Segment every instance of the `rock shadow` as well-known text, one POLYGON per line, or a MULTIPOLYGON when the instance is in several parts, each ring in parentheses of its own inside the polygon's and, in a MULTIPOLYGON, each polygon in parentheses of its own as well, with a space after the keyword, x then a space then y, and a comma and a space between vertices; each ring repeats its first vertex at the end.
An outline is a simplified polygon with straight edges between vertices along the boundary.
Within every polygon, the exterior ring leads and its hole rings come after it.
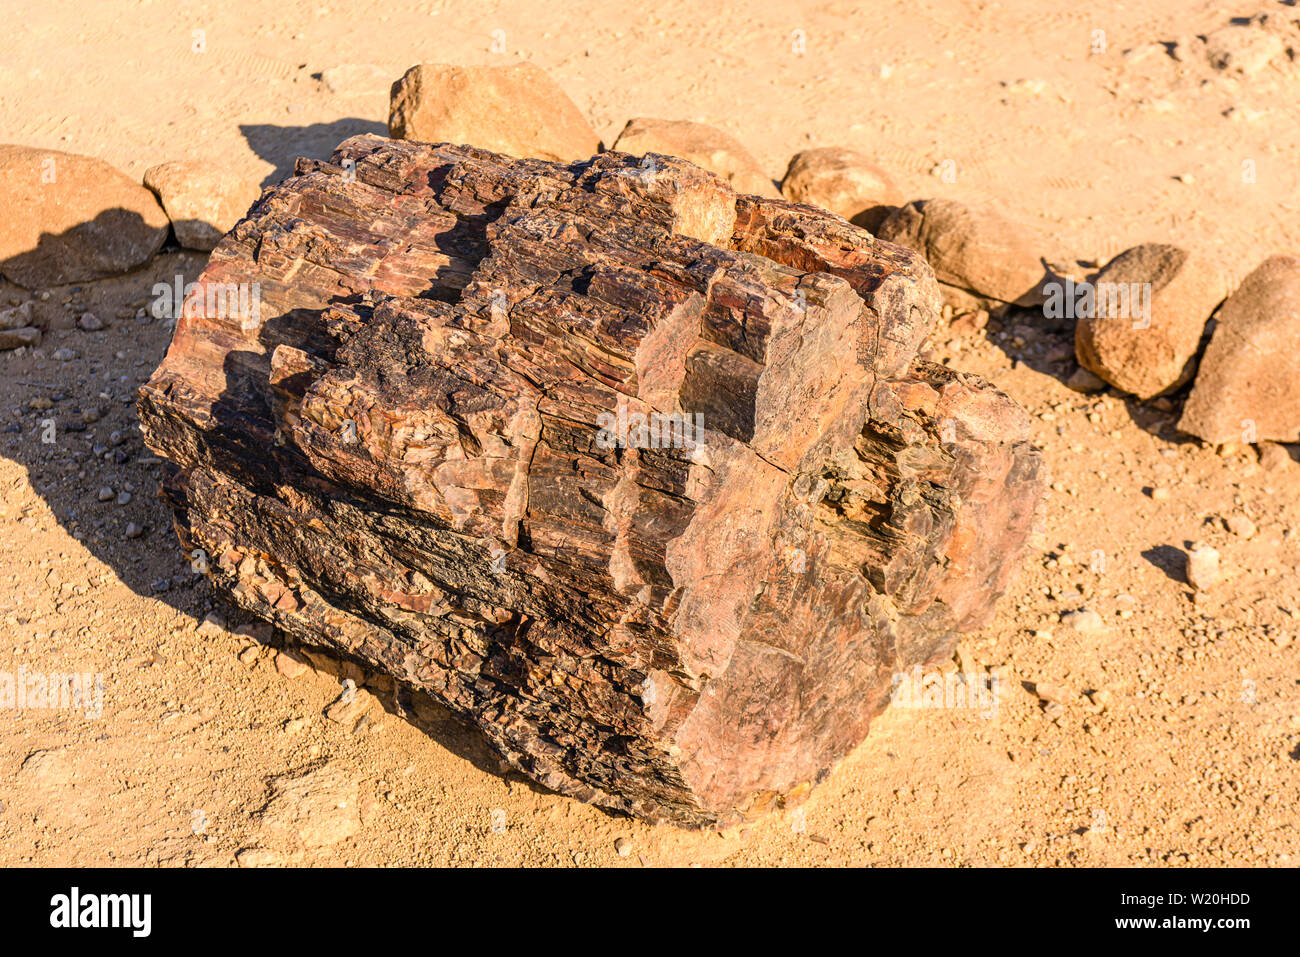
POLYGON ((356 117, 299 126, 283 126, 271 124, 240 124, 240 130, 249 146, 260 158, 274 166, 274 170, 263 179, 260 185, 264 188, 279 182, 292 175, 297 157, 327 160, 340 143, 350 137, 365 133, 388 136, 387 123, 356 117))

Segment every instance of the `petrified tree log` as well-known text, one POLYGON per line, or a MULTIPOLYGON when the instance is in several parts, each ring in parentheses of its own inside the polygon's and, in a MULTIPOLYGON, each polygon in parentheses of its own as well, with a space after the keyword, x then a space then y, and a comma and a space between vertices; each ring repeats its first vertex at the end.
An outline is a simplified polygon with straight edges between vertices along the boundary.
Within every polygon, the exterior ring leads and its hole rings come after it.
POLYGON ((922 259, 814 208, 735 194, 721 179, 675 158, 607 153, 570 166, 509 158, 476 149, 360 137, 342 143, 330 162, 299 161, 296 176, 268 191, 214 252, 162 365, 141 392, 139 408, 149 445, 174 464, 165 486, 184 548, 209 555, 211 577, 237 602, 306 642, 332 648, 432 694, 479 727, 514 766, 554 790, 644 816, 693 826, 737 820, 778 798, 802 793, 866 735, 868 721, 888 703, 893 674, 950 655, 959 632, 983 621, 1015 568, 1040 494, 1040 464, 1023 411, 986 383, 915 358, 938 312, 938 287, 922 259), (204 287, 260 286, 260 318, 213 307, 204 287))

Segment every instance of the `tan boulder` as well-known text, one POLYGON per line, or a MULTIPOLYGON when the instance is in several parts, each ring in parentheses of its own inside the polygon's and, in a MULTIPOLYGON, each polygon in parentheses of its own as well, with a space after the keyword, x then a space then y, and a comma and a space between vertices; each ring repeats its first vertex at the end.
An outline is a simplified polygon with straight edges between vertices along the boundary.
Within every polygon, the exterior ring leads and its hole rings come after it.
POLYGON ((15 283, 31 288, 91 280, 127 272, 148 260, 166 241, 168 219, 150 191, 99 159, 52 150, 14 145, 0 145, 0 205, 5 213, 0 219, 0 273, 15 283))
POLYGON ((258 197, 259 191, 255 185, 221 166, 203 161, 172 161, 149 168, 144 175, 144 185, 157 196, 172 223, 178 243, 186 249, 211 250, 225 233, 234 226, 258 197))
POLYGON ((1031 305, 1041 301, 1041 285, 1046 273, 1037 236, 1028 228, 1013 222, 994 210, 945 199, 914 200, 891 213, 880 226, 876 234, 879 238, 920 252, 930 264, 941 283, 980 298, 999 302, 1031 305))
POLYGON ((466 144, 516 157, 568 162, 585 159, 599 152, 600 139, 574 103, 544 71, 530 62, 508 66, 464 67, 445 64, 422 64, 412 67, 391 88, 389 130, 391 138, 436 143, 466 144))
POLYGON ((1075 331, 1075 349, 1079 363, 1121 391, 1146 399, 1180 387, 1190 379, 1205 324, 1224 295, 1224 281, 1218 270, 1175 245, 1143 244, 1118 255, 1091 279, 1092 302, 1079 309, 1075 331))
POLYGON ((1275 441, 1289 443, 1300 441, 1300 316, 1300 256, 1279 255, 1271 257, 1254 270, 1218 310, 1215 329, 1177 427, 1210 443, 1275 441))
POLYGON ((856 224, 873 231, 901 200, 898 188, 888 174, 865 154, 848 148, 828 147, 799 152, 793 157, 781 184, 781 192, 789 201, 814 205, 835 213, 856 224))
POLYGON ((647 153, 656 153, 678 157, 716 174, 725 180, 739 193, 776 198, 780 196, 773 182, 746 148, 729 134, 708 125, 684 120, 669 120, 642 117, 630 120, 612 147, 616 151, 642 156, 647 153))

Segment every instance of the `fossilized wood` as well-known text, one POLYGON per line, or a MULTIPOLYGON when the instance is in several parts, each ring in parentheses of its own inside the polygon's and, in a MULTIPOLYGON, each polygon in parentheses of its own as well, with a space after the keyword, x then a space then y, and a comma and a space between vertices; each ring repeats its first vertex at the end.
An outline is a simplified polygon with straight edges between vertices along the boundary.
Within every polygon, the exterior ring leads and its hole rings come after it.
POLYGON ((363 135, 344 142, 330 162, 299 161, 296 176, 268 192, 216 249, 202 282, 261 284, 261 323, 196 311, 180 320, 168 356, 139 396, 147 442, 175 465, 165 486, 184 548, 207 553, 214 582, 240 604, 307 642, 329 647, 432 693, 479 728, 512 764, 551 789, 647 817, 693 826, 729 822, 805 790, 865 736, 869 720, 887 704, 893 674, 950 655, 959 632, 983 622, 1014 570, 1040 494, 1040 465, 1023 412, 989 384, 915 358, 938 310, 938 287, 922 259, 814 208, 735 194, 717 177, 668 156, 646 165, 617 152, 569 166, 363 135), (626 411, 700 414, 704 429, 696 448, 602 448, 598 416, 626 411))

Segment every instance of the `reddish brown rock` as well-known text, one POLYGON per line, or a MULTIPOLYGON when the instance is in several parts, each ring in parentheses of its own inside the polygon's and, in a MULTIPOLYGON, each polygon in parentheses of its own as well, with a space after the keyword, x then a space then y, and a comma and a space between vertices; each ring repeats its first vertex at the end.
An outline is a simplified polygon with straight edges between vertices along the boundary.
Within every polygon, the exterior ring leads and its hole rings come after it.
POLYGON ((688 161, 723 178, 736 192, 771 197, 780 196, 772 181, 749 151, 732 136, 712 126, 684 120, 671 120, 643 117, 629 121, 612 148, 638 157, 650 153, 674 156, 688 161))
POLYGON ((1300 442, 1300 296, 1300 257, 1281 255, 1271 257, 1254 270, 1217 311, 1215 328, 1178 426, 1182 430, 1211 443, 1300 442))
POLYGON ((800 152, 793 157, 781 184, 782 195, 793 202, 815 205, 835 213, 873 232, 902 199, 897 187, 887 173, 862 152, 840 147, 827 147, 800 152))
POLYGON ((575 104, 543 70, 529 62, 506 66, 465 67, 430 63, 415 65, 392 85, 388 131, 393 138, 429 142, 467 143, 513 156, 563 162, 588 158, 600 149, 599 138, 575 104))
POLYGON ((900 672, 950 656, 959 632, 985 621, 1017 565, 1043 484, 1025 413, 988 383, 915 358, 939 311, 934 276, 917 256, 812 208, 736 194, 720 178, 669 156, 650 170, 618 152, 570 166, 366 136, 345 141, 330 162, 299 161, 298 175, 275 187, 215 250, 201 283, 259 283, 261 323, 187 309, 165 360, 139 396, 147 443, 172 463, 166 489, 186 555, 201 552, 219 589, 309 645, 324 646, 432 695, 479 728, 510 763, 551 789, 649 818, 694 826, 731 822, 803 793, 863 738, 900 672))
POLYGON ((1047 274, 1040 257, 1044 254, 1033 232, 993 210, 943 199, 911 201, 889 215, 876 231, 879 238, 905 246, 922 254, 932 267, 939 281, 957 291, 953 304, 964 303, 961 293, 983 300, 1031 305, 1041 302, 1041 286, 1047 274))
MULTIPOLYGON (((1075 348, 1079 364, 1120 390, 1146 399, 1178 388, 1190 380, 1195 370, 1194 361, 1206 322, 1224 295, 1223 279, 1212 263, 1203 262, 1177 246, 1147 243, 1128 250, 1111 260, 1084 288, 1090 299, 1081 297, 1076 302, 1075 348)), ((1055 296, 1048 296, 1049 307, 1055 296)))
POLYGON ((5 214, 0 220, 0 273, 15 283, 31 288, 91 280, 126 272, 144 263, 161 247, 167 236, 168 219, 151 192, 102 161, 91 157, 23 146, 0 145, 0 202, 5 214))

